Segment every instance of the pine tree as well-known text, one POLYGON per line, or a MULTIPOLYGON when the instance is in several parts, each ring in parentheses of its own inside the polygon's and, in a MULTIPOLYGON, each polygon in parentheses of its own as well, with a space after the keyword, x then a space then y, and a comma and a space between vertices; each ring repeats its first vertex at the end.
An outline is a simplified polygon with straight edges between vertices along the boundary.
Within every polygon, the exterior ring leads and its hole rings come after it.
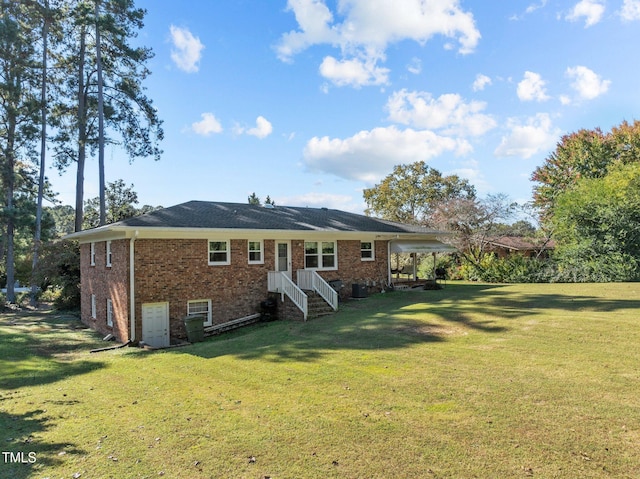
MULTIPOLYGON (((76 231, 82 229, 84 166, 87 150, 93 154, 97 151, 100 159, 100 189, 104 191, 104 147, 108 144, 117 144, 124 148, 131 161, 137 158, 150 156, 158 160, 162 152, 158 145, 163 137, 161 124, 151 99, 147 97, 142 83, 150 73, 145 63, 154 56, 149 48, 133 48, 128 43, 142 27, 145 10, 135 8, 133 0, 70 0, 72 21, 69 26, 69 40, 60 65, 75 74, 69 76, 65 89, 65 94, 59 105, 56 121, 58 128, 56 159, 59 169, 65 169, 73 162, 77 162, 76 209, 76 231), (75 89, 77 96, 70 95, 75 89)), ((104 192, 101 201, 104 209, 104 192)))
POLYGON ((16 196, 20 186, 21 176, 28 176, 28 169, 23 165, 33 153, 34 142, 37 138, 37 115, 40 103, 37 97, 37 82, 35 73, 34 25, 25 2, 21 1, 3 0, 0 4, 2 11, 0 15, 0 184, 3 202, 2 220, 4 243, 7 285, 7 299, 10 303, 15 301, 14 283, 15 279, 15 267, 14 242, 19 211, 16 202, 16 196))

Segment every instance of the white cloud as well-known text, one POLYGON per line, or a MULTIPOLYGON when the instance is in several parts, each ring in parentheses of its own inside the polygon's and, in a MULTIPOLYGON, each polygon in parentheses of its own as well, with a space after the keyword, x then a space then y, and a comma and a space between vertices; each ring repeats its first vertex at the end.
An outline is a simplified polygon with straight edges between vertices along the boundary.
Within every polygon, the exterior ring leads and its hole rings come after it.
POLYGON ((358 88, 362 86, 388 84, 388 78, 389 70, 385 68, 381 68, 376 66, 377 59, 367 59, 363 61, 359 59, 344 60, 340 61, 331 56, 326 56, 319 69, 321 75, 333 83, 338 86, 351 86, 358 88))
POLYGON ((444 94, 437 98, 433 98, 429 92, 411 92, 404 89, 392 94, 387 103, 386 107, 389 112, 389 120, 418 128, 443 130, 445 134, 480 136, 496 126, 496 122, 491 116, 481 113, 486 107, 486 103, 477 101, 466 102, 459 94, 444 94))
POLYGON ((587 67, 581 66, 574 67, 569 67, 566 71, 566 76, 575 80, 571 85, 581 98, 589 100, 593 99, 607 92, 611 82, 610 80, 604 80, 598 75, 587 67))
POLYGON ((491 192, 491 185, 486 180, 479 162, 474 159, 470 159, 463 162, 461 166, 452 170, 444 171, 443 174, 448 175, 457 175, 462 178, 467 179, 476 189, 478 193, 485 194, 491 192))
POLYGON ((325 5, 323 0, 289 0, 287 4, 287 11, 293 11, 299 27, 299 31, 291 31, 282 35, 281 42, 276 48, 278 56, 282 61, 291 61, 292 57, 312 45, 325 43, 334 44, 339 42, 339 35, 335 28, 330 26, 333 21, 333 15, 328 7, 325 5))
POLYGON ((421 74, 422 70, 422 64, 420 59, 416 57, 415 57, 411 59, 411 63, 407 66, 407 70, 411 73, 415 75, 421 74))
POLYGON ((264 139, 272 133, 273 129, 272 125, 267 119, 262 116, 258 116, 256 120, 256 126, 253 128, 247 130, 246 133, 248 135, 254 136, 260 139, 264 139))
POLYGON ((171 50, 171 57, 178 68, 188 73, 193 73, 199 70, 199 62, 201 58, 201 53, 204 47, 199 38, 194 36, 188 29, 177 27, 171 24, 170 29, 171 40, 173 47, 171 50))
POLYGON ((522 101, 545 101, 549 99, 549 97, 546 93, 545 87, 546 83, 539 74, 528 71, 527 70, 524 75, 524 79, 518 83, 517 90, 518 98, 522 101))
POLYGON ((492 84, 492 82, 491 78, 483 74, 477 74, 475 79, 473 85, 472 84, 473 91, 480 91, 484 90, 486 86, 488 86, 492 84))
POLYGON ((472 149, 469 143, 463 140, 440 136, 428 130, 417 131, 412 129, 400 130, 394 126, 384 128, 380 127, 369 131, 362 131, 346 139, 323 137, 315 137, 308 141, 303 154, 303 163, 312 170, 330 173, 349 180, 357 180, 372 183, 385 176, 397 164, 428 160, 446 152, 452 152, 456 154, 466 154, 472 149))
POLYGON ((548 0, 541 0, 540 3, 533 3, 531 4, 526 8, 524 13, 520 15, 514 15, 509 19, 514 20, 520 20, 524 18, 525 16, 533 13, 537 10, 545 7, 547 3, 548 0))
POLYGON ((499 157, 520 157, 526 159, 541 151, 550 150, 555 144, 561 133, 559 129, 553 127, 551 119, 549 115, 545 113, 540 113, 535 116, 528 118, 524 124, 516 119, 509 119, 507 127, 510 131, 508 135, 503 136, 501 143, 493 153, 499 157))
POLYGON ((205 136, 209 136, 213 133, 220 133, 223 129, 220 123, 212 113, 207 112, 202 114, 201 113, 202 121, 192 123, 191 127, 194 132, 199 135, 205 136))
POLYGON ((640 20, 640 0, 624 0, 622 9, 619 13, 623 21, 629 21, 640 20))
POLYGON ((540 0, 542 1, 538 4, 535 3, 528 6, 525 12, 527 14, 533 13, 535 11, 546 6, 547 2, 547 0, 540 0))
POLYGON ((310 46, 324 44, 340 48, 342 61, 330 56, 323 60, 325 73, 333 72, 331 79, 337 78, 341 85, 366 85, 386 83, 388 71, 377 66, 377 62, 384 61, 384 52, 389 44, 409 39, 423 44, 436 35, 441 35, 458 41, 458 50, 462 55, 473 52, 480 38, 472 13, 461 10, 458 0, 441 0, 429 2, 422 0, 404 0, 400 2, 391 2, 387 0, 342 0, 338 3, 335 15, 323 0, 288 0, 287 9, 294 13, 299 29, 283 34, 275 50, 282 61, 291 61, 294 56, 310 46), (359 79, 365 83, 357 83, 359 79))
POLYGON ((604 3, 600 0, 582 0, 575 5, 569 14, 567 14, 565 18, 570 21, 580 21, 583 17, 585 21, 585 28, 590 27, 600 22, 604 13, 605 9, 604 3))

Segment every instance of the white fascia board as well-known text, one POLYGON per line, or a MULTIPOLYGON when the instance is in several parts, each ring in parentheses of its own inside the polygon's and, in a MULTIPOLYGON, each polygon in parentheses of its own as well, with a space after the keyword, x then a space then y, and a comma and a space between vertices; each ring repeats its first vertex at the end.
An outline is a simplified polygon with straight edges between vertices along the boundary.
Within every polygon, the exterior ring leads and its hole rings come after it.
POLYGON ((130 238, 145 239, 208 239, 218 237, 223 237, 231 239, 274 240, 308 239, 349 240, 371 239, 378 240, 409 239, 434 239, 444 234, 439 232, 413 233, 408 232, 394 233, 370 231, 308 230, 243 229, 211 228, 180 228, 116 226, 105 225, 107 226, 66 235, 64 239, 73 239, 83 243, 130 238))

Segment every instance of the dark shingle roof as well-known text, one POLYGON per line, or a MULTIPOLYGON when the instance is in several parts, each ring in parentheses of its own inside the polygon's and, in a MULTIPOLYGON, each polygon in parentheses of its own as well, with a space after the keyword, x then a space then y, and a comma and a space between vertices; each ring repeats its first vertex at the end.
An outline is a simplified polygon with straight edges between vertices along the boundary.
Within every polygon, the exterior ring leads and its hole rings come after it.
POLYGON ((185 203, 152 212, 116 223, 112 226, 172 228, 250 229, 267 230, 329 231, 398 233, 434 233, 434 231, 421 227, 397 223, 334 209, 278 206, 271 208, 251 204, 193 201, 185 203))

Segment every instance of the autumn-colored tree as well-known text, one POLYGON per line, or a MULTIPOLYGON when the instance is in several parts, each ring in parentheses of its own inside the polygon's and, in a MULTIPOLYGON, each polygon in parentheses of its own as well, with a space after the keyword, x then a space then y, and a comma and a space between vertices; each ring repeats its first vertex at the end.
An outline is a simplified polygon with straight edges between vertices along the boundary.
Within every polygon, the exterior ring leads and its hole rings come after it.
POLYGON ((640 161, 640 121, 635 120, 632 124, 624 121, 618 126, 612 128, 610 132, 604 134, 599 127, 592 130, 583 129, 573 133, 563 136, 557 146, 555 151, 550 154, 542 165, 535 170, 531 178, 535 183, 533 195, 535 204, 541 209, 543 217, 547 218, 553 214, 552 210, 556 199, 560 194, 572 187, 582 178, 601 178, 607 175, 610 169, 619 164, 626 164, 640 161))

